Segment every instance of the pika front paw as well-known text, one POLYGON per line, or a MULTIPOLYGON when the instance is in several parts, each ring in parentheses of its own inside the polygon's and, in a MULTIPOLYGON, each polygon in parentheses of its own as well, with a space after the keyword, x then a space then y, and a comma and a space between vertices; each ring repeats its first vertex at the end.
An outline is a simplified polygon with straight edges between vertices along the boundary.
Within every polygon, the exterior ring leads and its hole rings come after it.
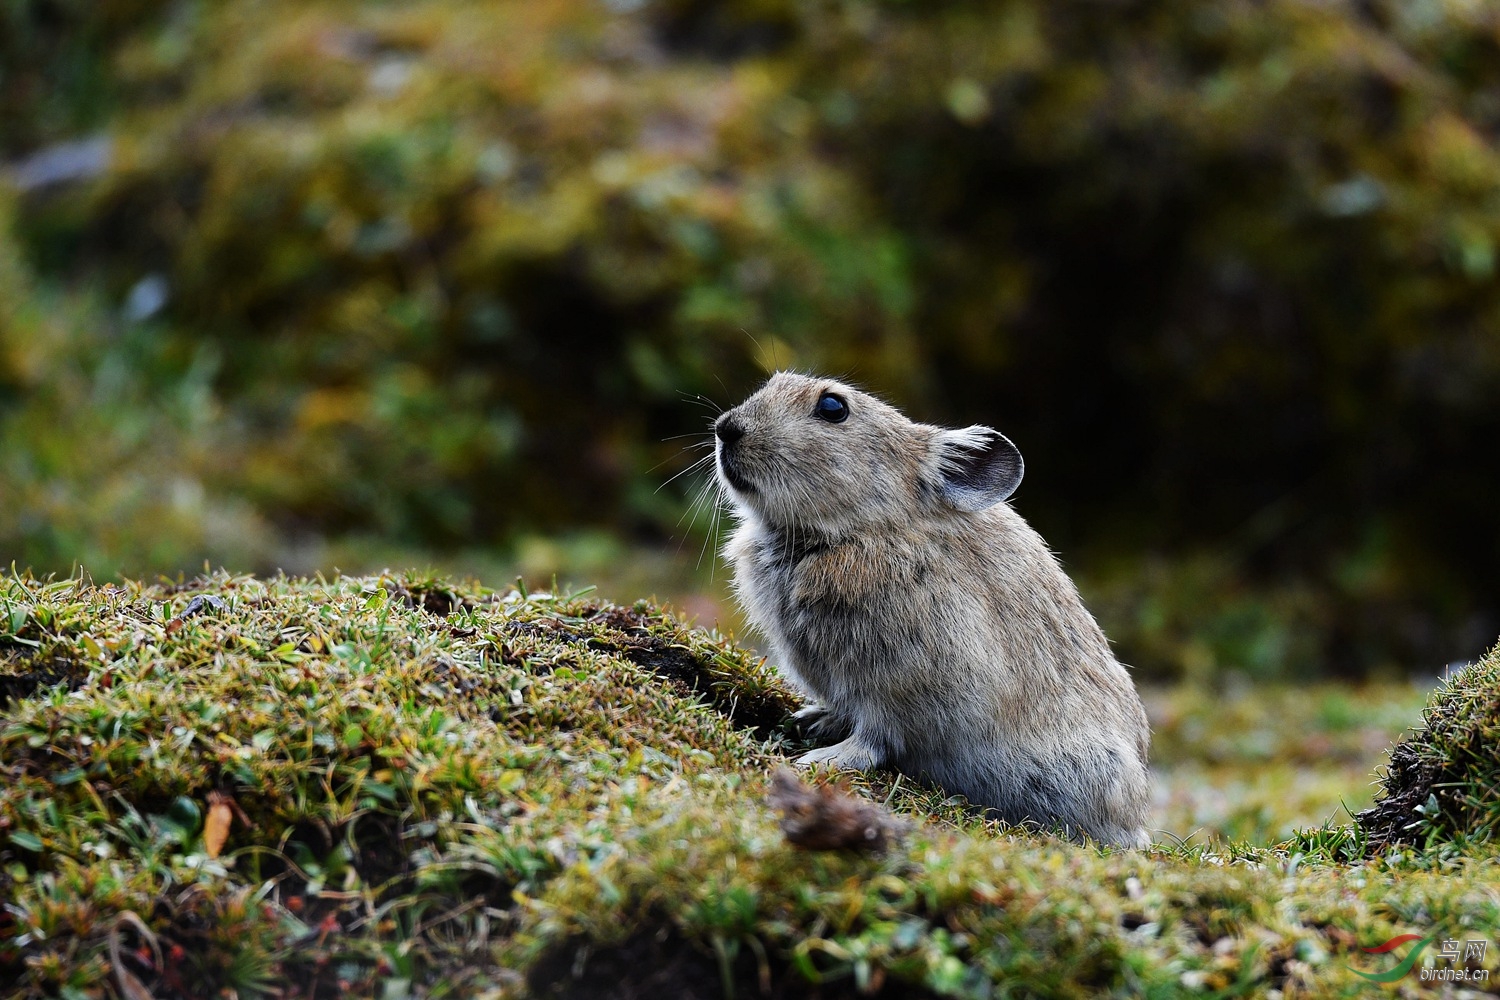
POLYGON ((821 764, 849 770, 869 770, 878 767, 881 762, 880 755, 873 748, 853 736, 839 743, 813 750, 799 757, 796 763, 802 766, 821 764))
POLYGON ((827 707, 815 702, 811 702, 793 714, 792 718, 800 726, 807 726, 819 724, 829 713, 827 707))
POLYGON ((794 730, 801 738, 821 742, 837 742, 848 738, 853 733, 853 723, 845 717, 832 712, 820 704, 812 703, 796 712, 792 717, 794 730))

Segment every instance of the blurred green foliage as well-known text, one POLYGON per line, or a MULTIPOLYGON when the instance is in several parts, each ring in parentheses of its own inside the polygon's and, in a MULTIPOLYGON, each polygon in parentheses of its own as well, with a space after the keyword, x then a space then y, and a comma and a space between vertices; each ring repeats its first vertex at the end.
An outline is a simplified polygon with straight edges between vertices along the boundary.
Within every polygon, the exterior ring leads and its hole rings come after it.
POLYGON ((328 539, 374 538, 422 552, 495 544, 587 526, 639 540, 670 535, 687 495, 655 487, 687 462, 672 437, 705 427, 696 396, 732 403, 776 364, 849 372, 926 420, 1000 425, 1029 456, 1019 507, 1065 554, 1125 656, 1160 674, 1358 672, 1478 653, 1500 627, 1495 496, 1500 377, 1500 12, 1488 5, 1429 0, 1356 3, 1025 0, 979 4, 811 0, 559 0, 405 3, 13 0, 0 10, 0 153, 11 162, 0 320, 0 552, 27 565, 141 572, 213 561, 269 569, 328 539), (50 183, 36 156, 100 131, 109 139, 100 168, 50 183))

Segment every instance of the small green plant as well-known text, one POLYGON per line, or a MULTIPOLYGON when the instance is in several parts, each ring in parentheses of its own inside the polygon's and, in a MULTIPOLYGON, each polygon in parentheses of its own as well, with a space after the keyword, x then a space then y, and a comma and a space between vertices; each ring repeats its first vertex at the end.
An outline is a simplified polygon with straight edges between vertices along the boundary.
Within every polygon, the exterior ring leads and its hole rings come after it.
POLYGON ((1433 695, 1423 713, 1423 722, 1393 748, 1376 805, 1357 816, 1372 853, 1406 845, 1426 851, 1452 850, 1455 845, 1474 850, 1492 849, 1500 830, 1500 737, 1500 650, 1499 646, 1478 662, 1453 673, 1433 695))

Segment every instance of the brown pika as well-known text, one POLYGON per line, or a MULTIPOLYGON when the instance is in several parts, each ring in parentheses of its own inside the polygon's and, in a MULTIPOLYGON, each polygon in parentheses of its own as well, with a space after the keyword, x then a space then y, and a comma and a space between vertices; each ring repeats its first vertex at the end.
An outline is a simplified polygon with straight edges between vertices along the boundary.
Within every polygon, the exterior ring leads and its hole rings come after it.
POLYGON ((887 403, 835 380, 782 372, 715 422, 717 470, 739 522, 725 550, 735 572, 735 589, 752 623, 770 639, 778 665, 817 703, 800 713, 840 741, 806 754, 798 761, 858 769, 890 767, 964 795, 1010 822, 1032 820, 1110 844, 1146 846, 1148 722, 1131 679, 1043 539, 1005 503, 1023 478, 1022 456, 1009 439, 989 427, 945 428, 913 422, 887 403))

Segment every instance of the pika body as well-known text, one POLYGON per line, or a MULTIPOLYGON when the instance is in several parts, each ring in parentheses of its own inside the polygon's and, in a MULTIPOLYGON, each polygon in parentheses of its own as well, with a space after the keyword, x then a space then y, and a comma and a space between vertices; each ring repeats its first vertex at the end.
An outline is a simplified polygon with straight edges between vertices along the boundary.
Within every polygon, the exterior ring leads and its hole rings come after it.
POLYGON ((1149 724, 1134 685, 1045 541, 1005 502, 1019 485, 1025 468, 1018 448, 1000 432, 982 425, 951 429, 915 422, 881 399, 835 380, 779 371, 743 403, 719 415, 714 425, 717 474, 738 522, 725 548, 736 592, 752 624, 771 641, 774 660, 814 702, 800 714, 819 736, 838 740, 798 759, 856 770, 888 767, 954 791, 1010 822, 1035 821, 1107 844, 1147 846, 1149 724))

